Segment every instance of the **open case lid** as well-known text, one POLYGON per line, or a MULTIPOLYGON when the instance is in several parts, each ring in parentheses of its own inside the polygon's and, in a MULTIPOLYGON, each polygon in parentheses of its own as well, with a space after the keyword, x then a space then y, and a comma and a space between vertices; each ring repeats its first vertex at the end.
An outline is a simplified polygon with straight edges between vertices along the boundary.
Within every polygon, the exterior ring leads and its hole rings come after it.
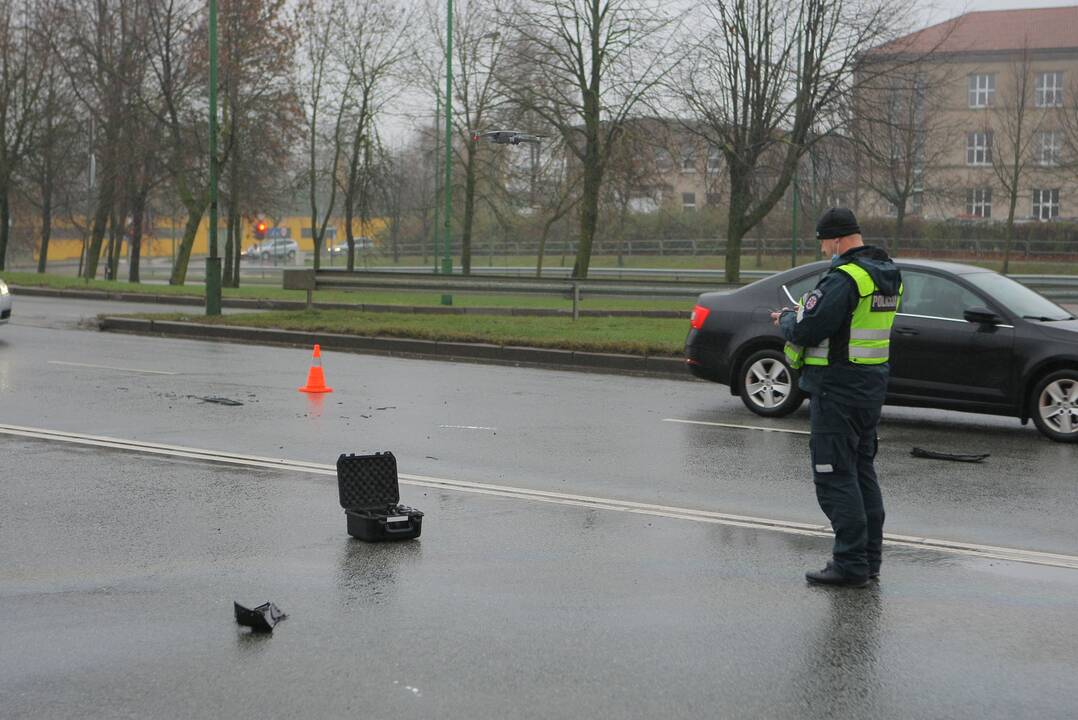
POLYGON ((337 463, 337 472, 340 501, 341 506, 347 509, 381 509, 399 503, 399 490, 396 461, 394 455, 389 451, 365 455, 343 454, 339 456, 337 463))

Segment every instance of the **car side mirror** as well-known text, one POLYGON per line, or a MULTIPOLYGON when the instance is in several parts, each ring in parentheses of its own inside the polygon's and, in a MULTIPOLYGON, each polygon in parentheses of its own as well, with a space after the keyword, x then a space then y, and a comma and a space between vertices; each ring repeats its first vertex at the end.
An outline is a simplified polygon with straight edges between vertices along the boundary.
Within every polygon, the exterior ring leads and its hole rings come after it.
POLYGON ((978 306, 979 307, 968 308, 964 310, 963 316, 965 320, 971 323, 993 325, 1000 324, 1002 319, 998 314, 984 307, 978 306))

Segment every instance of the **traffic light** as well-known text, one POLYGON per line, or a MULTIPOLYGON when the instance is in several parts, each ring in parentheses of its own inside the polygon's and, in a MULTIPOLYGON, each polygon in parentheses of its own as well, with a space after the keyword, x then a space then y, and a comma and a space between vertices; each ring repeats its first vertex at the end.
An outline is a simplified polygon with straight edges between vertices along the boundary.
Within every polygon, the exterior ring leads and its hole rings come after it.
POLYGON ((254 228, 254 234, 257 240, 261 240, 265 237, 268 227, 267 221, 260 220, 255 223, 254 228))

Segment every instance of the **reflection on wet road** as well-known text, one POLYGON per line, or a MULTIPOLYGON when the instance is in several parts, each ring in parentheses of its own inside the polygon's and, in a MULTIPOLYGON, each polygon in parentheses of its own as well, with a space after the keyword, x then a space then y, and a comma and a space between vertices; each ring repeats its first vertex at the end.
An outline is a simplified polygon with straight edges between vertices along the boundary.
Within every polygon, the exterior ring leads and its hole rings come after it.
POLYGON ((106 335, 65 328, 80 309, 37 306, 42 324, 5 326, 0 337, 0 453, 4 459, 0 498, 0 610, 6 619, 0 650, 0 692, 4 717, 160 716, 166 707, 205 717, 761 717, 988 718, 1071 717, 1078 704, 1078 570, 1069 568, 1078 549, 1076 447, 1055 445, 1006 418, 888 408, 882 430, 880 462, 891 537, 880 584, 862 592, 806 587, 802 572, 820 565, 829 548, 807 470, 805 413, 769 422, 750 416, 720 388, 699 383, 325 353, 323 362, 333 396, 299 394, 311 351, 106 335), (370 546, 348 538, 333 475, 338 453, 393 449, 403 477, 402 501, 426 512, 422 540, 370 546), (271 600, 291 615, 271 637, 252 637, 232 620, 232 600, 253 606, 271 600), (991 452, 988 462, 973 467, 911 458, 912 445, 944 451, 991 452), (10 426, 45 429, 16 435, 10 426))

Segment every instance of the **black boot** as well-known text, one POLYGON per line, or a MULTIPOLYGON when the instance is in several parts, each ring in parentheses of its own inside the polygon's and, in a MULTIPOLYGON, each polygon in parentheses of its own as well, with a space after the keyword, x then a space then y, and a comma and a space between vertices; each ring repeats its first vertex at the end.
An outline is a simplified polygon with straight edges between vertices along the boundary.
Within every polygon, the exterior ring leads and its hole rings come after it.
POLYGON ((825 568, 819 571, 810 571, 806 573, 806 580, 811 584, 815 584, 846 587, 855 587, 860 588, 868 585, 868 576, 858 576, 846 575, 842 573, 829 561, 825 568))

